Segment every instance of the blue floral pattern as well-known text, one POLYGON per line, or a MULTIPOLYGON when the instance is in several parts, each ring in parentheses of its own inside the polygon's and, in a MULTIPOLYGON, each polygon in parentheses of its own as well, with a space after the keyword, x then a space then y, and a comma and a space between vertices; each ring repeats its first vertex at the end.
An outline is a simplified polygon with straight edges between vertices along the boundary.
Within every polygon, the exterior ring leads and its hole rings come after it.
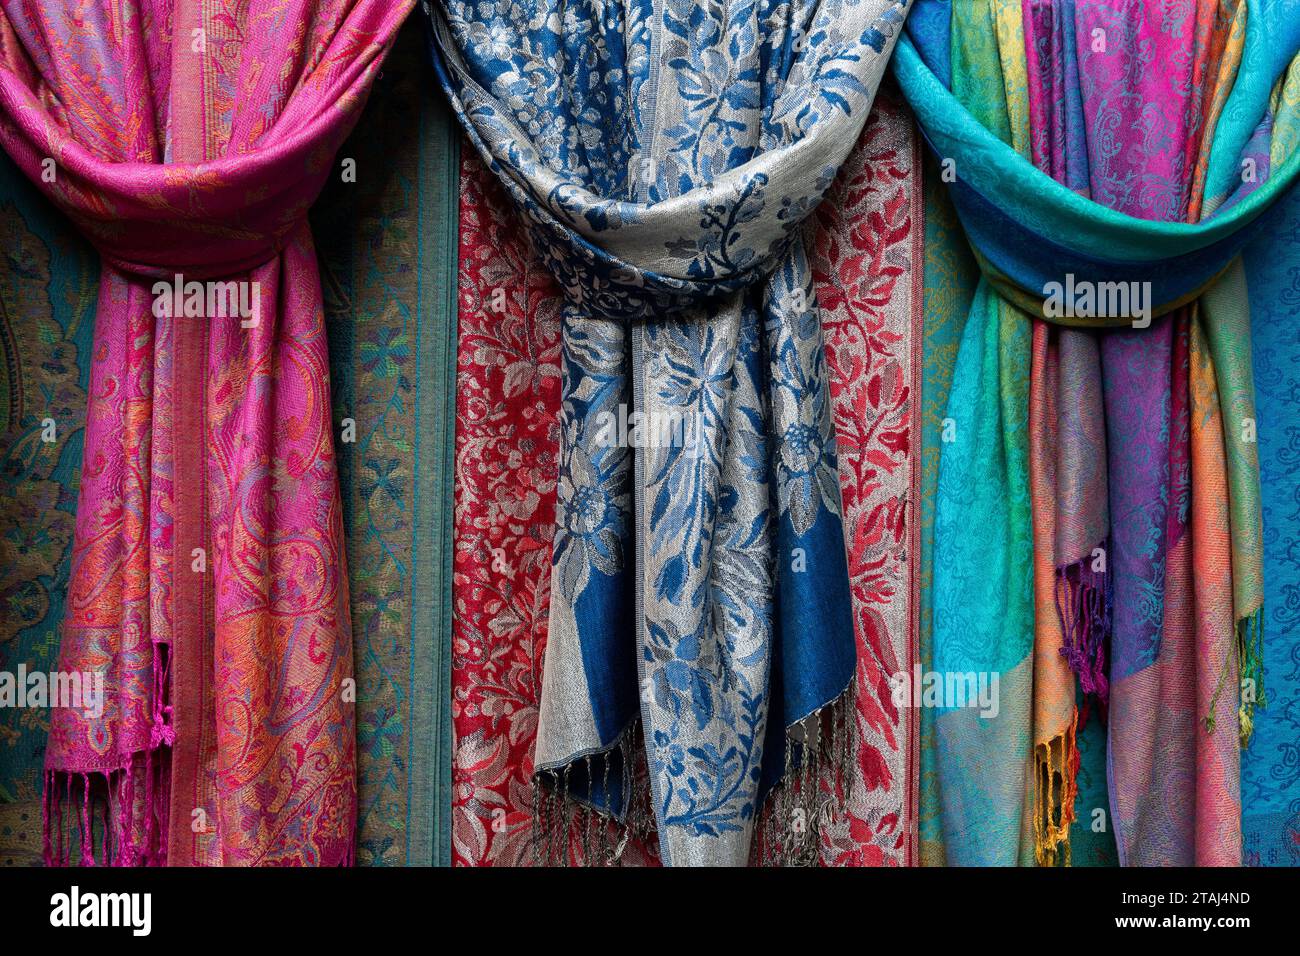
MULTIPOLYGON (((800 231, 857 139, 910 3, 893 0, 584 0, 448 0, 428 4, 439 73, 471 140, 512 195, 537 253, 565 291, 561 468, 550 630, 536 759, 538 768, 559 770, 613 749, 636 717, 642 724, 662 858, 669 863, 744 863, 762 796, 783 767, 785 740, 767 725, 790 726, 843 693, 851 678, 854 648, 834 435, 819 315, 800 231), (602 423, 630 412, 685 424, 689 441, 609 443, 598 439, 602 423)), ((627 799, 597 799, 593 784, 588 800, 621 816, 627 799)))

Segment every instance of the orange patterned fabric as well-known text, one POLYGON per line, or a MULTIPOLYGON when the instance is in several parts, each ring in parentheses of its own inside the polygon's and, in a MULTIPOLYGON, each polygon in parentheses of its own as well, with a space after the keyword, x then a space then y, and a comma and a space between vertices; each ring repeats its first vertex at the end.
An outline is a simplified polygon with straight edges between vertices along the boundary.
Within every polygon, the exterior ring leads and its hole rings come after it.
POLYGON ((46 760, 46 858, 51 862, 318 865, 351 862, 355 827, 355 759, 351 635, 329 396, 328 360, 316 258, 305 216, 411 2, 325 0, 3 3, 0 15, 0 141, 23 170, 95 242, 103 261, 81 487, 60 669, 104 681, 103 708, 56 707, 46 760))

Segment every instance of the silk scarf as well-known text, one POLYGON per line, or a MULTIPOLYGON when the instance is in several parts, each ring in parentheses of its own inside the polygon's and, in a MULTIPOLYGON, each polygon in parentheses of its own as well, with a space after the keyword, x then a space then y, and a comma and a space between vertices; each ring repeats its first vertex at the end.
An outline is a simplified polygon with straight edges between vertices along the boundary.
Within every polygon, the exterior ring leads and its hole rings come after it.
POLYGON ((442 97, 435 92, 420 18, 407 18, 357 125, 337 156, 355 164, 356 177, 334 176, 312 208, 310 225, 317 242, 329 348, 330 378, 347 564, 356 687, 357 791, 357 864, 367 866, 450 864, 451 757, 450 694, 454 368, 459 128, 442 97))
POLYGON ((563 830, 568 797, 643 830, 653 824, 664 863, 738 863, 749 859, 760 803, 774 785, 798 767, 809 781, 773 833, 779 856, 807 855, 815 841, 797 843, 791 821, 815 811, 812 771, 835 738, 834 719, 805 721, 842 697, 852 681, 855 653, 823 343, 811 297, 806 254, 795 233, 856 141, 908 5, 860 1, 785 9, 775 21, 761 3, 705 6, 677 3, 559 10, 450 3, 430 7, 444 84, 472 141, 511 193, 542 262, 564 289, 561 446, 549 628, 535 761, 545 783, 543 812, 563 830), (631 799, 638 758, 647 762, 649 807, 631 799))
POLYGON ((941 851, 949 862, 1056 862, 1068 848, 1077 755, 1073 693, 1060 678, 1062 658, 1074 666, 1091 698, 1109 701, 1110 804, 1122 862, 1229 862, 1240 857, 1235 731, 1249 734, 1259 659, 1258 478, 1248 435, 1253 422, 1248 335, 1232 261, 1293 177, 1294 163, 1246 163, 1258 150, 1251 137, 1266 118, 1270 91, 1296 50, 1275 6, 1243 4, 1219 17, 1217 7, 1142 9, 1099 4, 987 3, 958 18, 942 3, 925 3, 896 57, 897 73, 937 155, 950 166, 952 198, 986 280, 976 288, 955 361, 934 508, 932 644, 936 671, 1001 676, 1000 716, 982 723, 968 707, 942 710, 932 723, 935 810, 921 815, 939 822, 941 851), (1030 315, 1069 325, 1105 325, 1105 319, 1044 308, 1052 283, 1148 282, 1151 327, 1101 335, 1102 371, 1089 340, 1028 324, 1030 315), (1186 73, 1186 83, 1142 67, 1160 46, 1186 73), (972 519, 1002 529, 992 542, 977 546, 957 530, 972 519), (1162 114, 1164 135, 1129 140, 1162 114), (1100 655, 1103 638, 1113 647, 1108 674, 1100 655), (1033 581, 1011 571, 1034 566, 1033 581), (1186 216, 1192 225, 1154 222, 1186 216))
POLYGON ((0 689, 0 866, 39 865, 42 857, 41 816, 44 750, 49 728, 46 697, 28 693, 34 675, 40 675, 46 689, 59 661, 57 633, 66 598, 86 409, 86 396, 99 266, 93 249, 4 155, 0 154, 0 391, 0 670, 11 683, 0 689))
MULTIPOLYGON (((1295 866, 1300 863, 1300 661, 1300 447, 1300 339, 1295 330, 1300 317, 1300 191, 1292 190, 1277 218, 1243 253, 1251 326, 1252 365, 1256 394, 1263 519, 1264 641, 1263 653, 1267 706, 1255 712, 1253 734, 1242 756, 1243 850, 1248 865, 1295 866)), ((1298 71, 1292 68, 1274 108, 1280 127, 1286 118, 1295 134, 1298 71)))
POLYGON ((305 211, 332 169, 331 157, 354 123, 377 68, 409 3, 251 3, 232 15, 218 4, 188 3, 5 5, 0 25, 0 140, 22 170, 73 219, 99 250, 103 261, 71 579, 62 635, 60 670, 103 679, 103 708, 59 707, 52 712, 45 793, 46 860, 134 864, 341 864, 354 858, 355 772, 351 640, 319 280, 305 211), (181 290, 173 307, 161 306, 170 283, 181 290), (76 848, 63 842, 69 819, 76 825, 76 848))
MULTIPOLYGON (((471 152, 462 168, 456 511, 456 551, 453 704, 456 735, 453 837, 457 865, 530 865, 548 854, 538 845, 532 773, 550 594, 558 442, 561 291, 516 228, 504 190, 471 152)), ((910 518, 916 475, 913 444, 920 319, 920 156, 913 124, 893 91, 881 89, 861 138, 805 230, 815 296, 821 311, 836 427, 858 657, 848 766, 821 781, 823 792, 841 811, 820 820, 821 860, 828 865, 889 865, 909 862, 915 810, 916 711, 895 696, 895 679, 910 673, 914 659, 916 522, 910 518)), ((626 840, 604 821, 590 818, 570 822, 566 850, 571 861, 650 866, 658 862, 654 841, 626 840)))

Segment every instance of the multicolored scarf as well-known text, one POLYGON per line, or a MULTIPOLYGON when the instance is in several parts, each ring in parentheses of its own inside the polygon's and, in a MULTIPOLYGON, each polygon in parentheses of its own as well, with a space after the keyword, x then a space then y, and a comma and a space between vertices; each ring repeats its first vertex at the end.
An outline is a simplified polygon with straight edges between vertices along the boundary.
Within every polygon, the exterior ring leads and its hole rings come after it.
POLYGON ((817 813, 816 767, 832 753, 844 707, 826 709, 849 690, 856 662, 828 379, 806 253, 797 231, 856 142, 908 4, 847 0, 801 8, 774 22, 763 3, 620 8, 595 17, 483 5, 440 4, 431 11, 446 87, 473 142, 520 208, 537 254, 563 288, 559 477, 549 627, 536 748, 542 828, 564 846, 569 798, 644 831, 654 825, 664 863, 739 863, 755 852, 790 859, 816 853, 816 842, 796 839, 787 821, 817 813), (755 822, 765 796, 784 778, 782 820, 754 847, 755 822), (632 798, 643 739, 650 806, 632 798))
POLYGON ((103 261, 81 487, 60 670, 104 679, 102 712, 63 707, 53 710, 45 786, 46 858, 54 863, 73 859, 63 815, 74 819, 81 862, 340 864, 354 859, 355 798, 352 653, 320 288, 306 210, 333 168, 330 158, 355 121, 380 62, 410 3, 253 3, 231 16, 223 5, 195 3, 4 5, 0 25, 0 140, 22 170, 72 218, 99 249, 103 261), (100 40, 90 47, 69 42, 87 34, 100 40), (180 300, 158 309, 177 285, 180 300))
POLYGON ((103 709, 53 708, 43 787, 36 766, 44 734, 6 735, 30 768, 0 779, 0 824, 41 804, 45 835, 21 825, 12 854, 88 864, 741 864, 1295 864, 1300 823, 1297 496, 1300 318, 1300 26, 1270 0, 969 0, 917 0, 897 50, 897 75, 933 149, 923 178, 914 122, 883 73, 909 2, 649 4, 600 8, 430 3, 435 69, 471 141, 463 159, 411 30, 383 82, 384 105, 341 149, 410 3, 157 3, 32 6, 0 1, 0 143, 100 252, 103 270, 92 346, 88 293, 98 266, 85 243, 62 244, 41 196, 0 178, 0 222, 11 267, 0 288, 6 387, 0 390, 0 496, 43 515, 30 529, 0 515, 1 667, 56 663, 51 621, 64 618, 58 670, 103 683, 103 709))
MULTIPOLYGON (((1087 711, 1108 707, 1110 807, 1122 862, 1209 863, 1240 861, 1237 728, 1247 738, 1260 688, 1260 519, 1245 283, 1237 257, 1293 181, 1297 162, 1284 149, 1269 157, 1275 87, 1300 47, 1300 32, 1270 3, 1158 4, 982 0, 957 14, 947 4, 922 0, 896 53, 897 75, 950 181, 953 202, 982 273, 958 339, 956 317, 928 335, 926 383, 947 388, 945 358, 959 339, 945 407, 933 511, 932 614, 923 641, 939 674, 1000 676, 1000 707, 990 720, 952 702, 926 723, 922 820, 933 851, 953 863, 1068 862, 1078 767, 1077 735, 1087 711), (1100 310, 1075 294, 1115 293, 1148 296, 1134 329, 1100 334, 1071 329, 1130 324, 1138 309, 1100 310), (1067 662, 1088 696, 1079 714, 1067 662), (988 539, 968 535, 970 525, 1000 529, 988 539), (1150 69, 1155 57, 1177 69, 1150 69)), ((946 316, 956 313, 950 297, 937 301, 946 316)))

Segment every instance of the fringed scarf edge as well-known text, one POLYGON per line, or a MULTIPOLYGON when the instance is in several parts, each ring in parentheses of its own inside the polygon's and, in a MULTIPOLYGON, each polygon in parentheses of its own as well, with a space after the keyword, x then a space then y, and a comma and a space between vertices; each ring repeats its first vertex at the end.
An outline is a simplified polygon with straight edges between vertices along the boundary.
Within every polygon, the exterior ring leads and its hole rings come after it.
MULTIPOLYGON (((533 860, 537 866, 617 866, 630 840, 653 838, 657 833, 643 748, 639 747, 641 721, 639 717, 630 722, 610 747, 580 756, 562 766, 538 768, 533 773, 533 860), (594 785, 597 773, 603 776, 602 794, 608 795, 613 755, 618 755, 624 806, 612 807, 599 801, 594 785), (582 764, 587 782, 585 796, 574 791, 573 769, 582 764)), ((757 808, 749 858, 751 866, 816 866, 821 858, 821 827, 849 805, 855 776, 850 770, 856 749, 856 678, 837 698, 785 729, 784 772, 757 808)))
POLYGON ((1077 779, 1080 759, 1077 743, 1078 717, 1077 712, 1075 718, 1064 732, 1051 740, 1034 746, 1034 788, 1033 821, 1035 861, 1038 866, 1071 865, 1070 826, 1075 820, 1075 799, 1078 793, 1077 779))
POLYGON ((149 746, 127 755, 119 766, 97 769, 46 768, 42 801, 43 857, 45 866, 71 866, 72 836, 78 838, 81 866, 146 866, 167 864, 171 750, 176 736, 169 690, 171 676, 170 645, 155 640, 152 645, 153 698, 149 746), (104 824, 98 842, 95 837, 94 824, 98 809, 103 809, 104 824), (64 818, 64 807, 71 811, 73 833, 69 833, 64 818), (143 799, 137 800, 137 782, 144 786, 143 799), (96 785, 102 775, 103 787, 96 785))

